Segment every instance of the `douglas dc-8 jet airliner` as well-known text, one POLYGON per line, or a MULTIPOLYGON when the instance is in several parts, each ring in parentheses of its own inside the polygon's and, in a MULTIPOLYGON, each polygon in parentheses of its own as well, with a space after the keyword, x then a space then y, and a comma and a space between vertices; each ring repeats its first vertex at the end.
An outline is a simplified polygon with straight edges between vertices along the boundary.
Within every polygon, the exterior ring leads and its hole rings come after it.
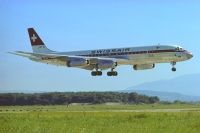
POLYGON ((25 52, 21 51, 11 52, 10 53, 29 58, 30 60, 34 61, 39 62, 61 66, 74 67, 83 69, 90 70, 92 76, 102 76, 102 70, 111 69, 107 73, 108 76, 116 76, 119 74, 115 70, 116 67, 122 65, 132 65, 134 70, 141 70, 150 69, 154 68, 156 63, 171 63, 172 67, 172 71, 176 71, 175 64, 176 66, 176 62, 184 61, 189 59, 193 57, 192 53, 191 53, 179 46, 175 45, 160 45, 150 46, 136 47, 120 48, 104 49, 92 50, 80 51, 62 52, 58 52, 48 49, 36 32, 33 28, 28 28, 28 32, 33 52, 25 52))

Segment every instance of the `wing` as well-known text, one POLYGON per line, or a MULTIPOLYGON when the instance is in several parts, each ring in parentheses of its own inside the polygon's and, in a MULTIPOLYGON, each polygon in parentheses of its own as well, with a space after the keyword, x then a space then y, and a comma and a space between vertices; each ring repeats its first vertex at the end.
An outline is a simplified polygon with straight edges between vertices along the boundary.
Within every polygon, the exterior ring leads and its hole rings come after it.
POLYGON ((117 67, 115 66, 126 64, 126 62, 129 60, 127 59, 107 58, 93 57, 75 56, 59 54, 60 53, 35 53, 19 51, 15 51, 17 52, 9 52, 10 54, 14 54, 20 56, 28 58, 31 60, 38 62, 60 66, 64 66, 80 68, 88 70, 92 70, 96 68, 97 67, 102 70, 117 67))

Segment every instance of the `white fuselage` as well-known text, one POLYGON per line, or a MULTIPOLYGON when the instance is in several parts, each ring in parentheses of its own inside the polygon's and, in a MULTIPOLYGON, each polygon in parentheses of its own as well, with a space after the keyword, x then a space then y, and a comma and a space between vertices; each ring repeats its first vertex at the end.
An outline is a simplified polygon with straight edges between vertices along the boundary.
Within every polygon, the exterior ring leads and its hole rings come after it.
MULTIPOLYGON (((106 49, 90 50, 82 51, 62 52, 51 52, 55 54, 77 56, 91 58, 97 57, 98 58, 102 58, 115 59, 119 60, 118 63, 120 65, 132 65, 160 63, 177 62, 186 60, 192 57, 192 54, 179 46, 163 45, 158 45, 154 46, 146 46, 140 47, 120 48, 106 49)), ((60 63, 60 65, 67 65, 64 63, 60 63)), ((58 63, 57 61, 56 64, 58 63)))

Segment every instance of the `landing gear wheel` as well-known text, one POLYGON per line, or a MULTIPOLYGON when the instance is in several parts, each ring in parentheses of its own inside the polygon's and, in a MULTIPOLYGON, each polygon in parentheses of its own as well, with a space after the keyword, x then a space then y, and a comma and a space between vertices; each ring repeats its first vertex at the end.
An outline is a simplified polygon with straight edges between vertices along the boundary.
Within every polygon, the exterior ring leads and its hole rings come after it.
POLYGON ((107 72, 107 76, 112 76, 112 72, 107 72))
POLYGON ((111 71, 107 72, 107 76, 117 76, 118 75, 117 71, 114 71, 114 68, 111 68, 111 71))
POLYGON ((176 68, 174 67, 171 69, 174 73, 176 70, 176 68))
POLYGON ((107 76, 117 76, 119 74, 115 71, 109 71, 108 73, 107 71, 107 76))
POLYGON ((97 71, 96 74, 96 75, 101 76, 102 74, 102 72, 101 71, 97 71))
POLYGON ((101 76, 102 74, 102 72, 100 71, 92 71, 91 74, 93 76, 101 76))
POLYGON ((115 71, 113 71, 113 76, 117 76, 119 74, 115 71))
POLYGON ((92 76, 96 76, 96 71, 92 71, 91 74, 92 76))

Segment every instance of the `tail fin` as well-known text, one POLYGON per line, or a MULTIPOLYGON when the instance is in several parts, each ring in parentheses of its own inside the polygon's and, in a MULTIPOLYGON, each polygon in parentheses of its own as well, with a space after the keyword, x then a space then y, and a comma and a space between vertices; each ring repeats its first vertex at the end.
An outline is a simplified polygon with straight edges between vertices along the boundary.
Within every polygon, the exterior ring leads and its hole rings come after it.
POLYGON ((44 42, 40 39, 40 38, 36 32, 33 28, 28 28, 29 37, 31 44, 33 52, 38 53, 43 53, 54 52, 50 50, 45 46, 44 42))

